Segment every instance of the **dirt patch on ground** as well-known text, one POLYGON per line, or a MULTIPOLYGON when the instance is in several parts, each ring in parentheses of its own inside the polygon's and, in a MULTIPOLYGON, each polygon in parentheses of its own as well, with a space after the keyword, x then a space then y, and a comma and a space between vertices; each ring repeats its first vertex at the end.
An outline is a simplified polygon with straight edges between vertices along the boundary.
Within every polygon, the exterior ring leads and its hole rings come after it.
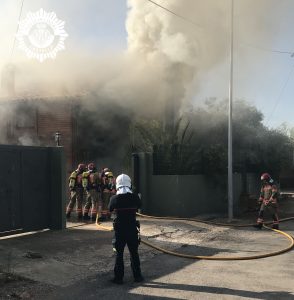
POLYGON ((46 295, 53 291, 54 287, 30 280, 14 274, 2 272, 0 271, 0 300, 9 299, 42 299, 46 295))

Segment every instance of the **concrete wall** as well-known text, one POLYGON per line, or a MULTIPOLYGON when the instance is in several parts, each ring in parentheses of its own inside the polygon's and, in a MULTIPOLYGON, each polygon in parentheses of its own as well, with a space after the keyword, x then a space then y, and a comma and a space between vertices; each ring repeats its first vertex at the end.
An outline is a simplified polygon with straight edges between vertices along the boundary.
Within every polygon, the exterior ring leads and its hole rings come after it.
MULTIPOLYGON (((168 216, 191 217, 201 214, 206 214, 227 213, 228 209, 227 196, 227 176, 213 176, 209 177, 204 175, 153 175, 153 167, 152 154, 148 153, 138 153, 133 156, 133 166, 134 170, 133 177, 135 187, 137 191, 141 193, 143 205, 142 211, 147 214, 161 216, 168 216)), ((247 203, 245 205, 241 200, 241 194, 245 192, 255 193, 259 187, 254 174, 246 174, 245 182, 241 174, 234 174, 233 178, 234 190, 234 213, 237 214, 246 209, 247 203)))
POLYGON ((38 230, 46 228, 57 229, 61 229, 65 228, 65 218, 64 214, 65 206, 65 167, 64 152, 62 147, 41 147, 19 146, 10 146, 0 145, 0 210, 0 232, 19 230, 24 231, 38 230))
POLYGON ((201 175, 153 175, 150 179, 150 196, 148 199, 148 207, 151 214, 170 215, 176 215, 182 217, 191 217, 199 214, 208 213, 225 212, 226 208, 226 197, 225 192, 211 181, 201 175))

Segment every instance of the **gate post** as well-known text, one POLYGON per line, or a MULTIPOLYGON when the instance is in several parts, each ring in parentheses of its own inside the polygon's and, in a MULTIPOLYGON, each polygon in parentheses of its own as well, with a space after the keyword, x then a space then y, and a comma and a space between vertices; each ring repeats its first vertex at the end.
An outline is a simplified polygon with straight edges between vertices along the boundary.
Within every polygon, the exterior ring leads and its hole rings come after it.
POLYGON ((49 148, 50 154, 51 170, 50 174, 51 180, 51 188, 50 211, 50 229, 65 229, 66 227, 65 213, 66 197, 66 189, 65 185, 66 181, 65 168, 65 160, 64 151, 63 147, 59 147, 53 148, 49 148))
POLYGON ((151 191, 150 183, 153 172, 152 159, 152 153, 138 153, 133 155, 133 172, 136 186, 136 192, 138 192, 141 194, 142 204, 142 212, 147 213, 150 211, 151 191))

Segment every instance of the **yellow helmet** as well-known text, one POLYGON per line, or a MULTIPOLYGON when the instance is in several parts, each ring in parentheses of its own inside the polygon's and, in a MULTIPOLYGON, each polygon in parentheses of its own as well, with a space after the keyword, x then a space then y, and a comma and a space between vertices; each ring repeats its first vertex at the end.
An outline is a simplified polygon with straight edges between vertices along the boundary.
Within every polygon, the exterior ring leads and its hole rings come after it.
POLYGON ((112 172, 109 171, 104 174, 108 177, 114 177, 112 172))

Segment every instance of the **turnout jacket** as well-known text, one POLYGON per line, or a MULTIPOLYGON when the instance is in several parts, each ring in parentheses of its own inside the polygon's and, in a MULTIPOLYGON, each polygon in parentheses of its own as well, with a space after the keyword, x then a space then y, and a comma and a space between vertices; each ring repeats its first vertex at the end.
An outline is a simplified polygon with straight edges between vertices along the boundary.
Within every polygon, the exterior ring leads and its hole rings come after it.
POLYGON ((261 186, 261 188, 259 200, 260 203, 264 203, 265 205, 272 204, 277 204, 278 194, 278 189, 277 185, 273 182, 271 183, 266 183, 261 186))
POLYGON ((83 189, 81 188, 83 188, 82 183, 82 172, 80 172, 77 170, 76 170, 72 172, 69 178, 69 186, 70 190, 75 190, 77 188, 83 189))
POLYGON ((98 191, 99 191, 101 183, 100 182, 100 178, 99 173, 95 170, 91 170, 84 172, 82 175, 82 184, 84 188, 85 189, 89 190, 94 189, 98 191))
POLYGON ((114 211, 116 215, 114 222, 118 228, 123 228, 127 229, 130 226, 136 226, 136 213, 139 208, 141 208, 141 201, 137 194, 130 193, 127 193, 123 194, 119 194, 115 195, 110 198, 110 202, 108 206, 109 211, 112 212, 114 211))

